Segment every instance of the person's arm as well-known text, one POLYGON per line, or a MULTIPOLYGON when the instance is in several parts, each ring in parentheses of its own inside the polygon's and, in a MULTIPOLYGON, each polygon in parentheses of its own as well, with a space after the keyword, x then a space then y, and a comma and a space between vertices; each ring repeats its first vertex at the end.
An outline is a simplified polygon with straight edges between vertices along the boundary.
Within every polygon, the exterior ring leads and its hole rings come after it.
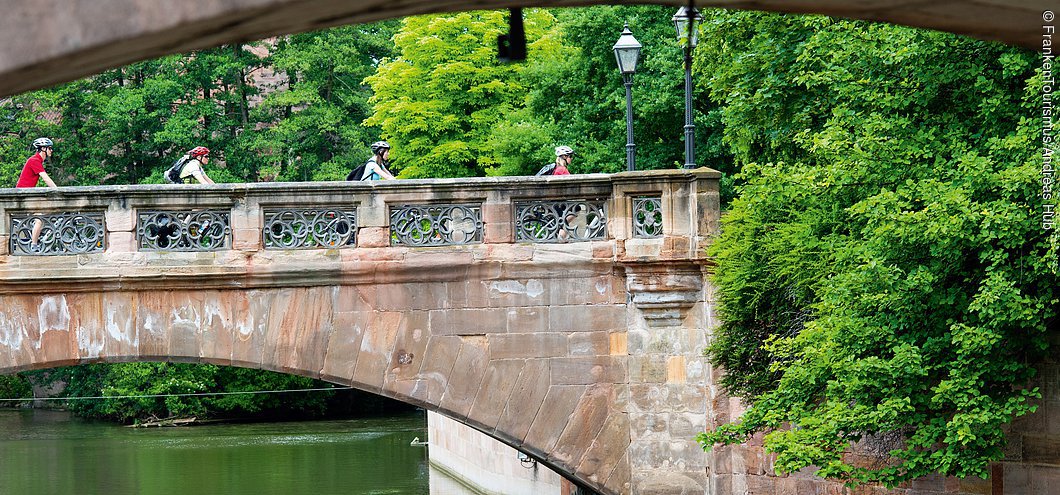
POLYGON ((49 176, 47 173, 42 171, 39 175, 49 187, 53 188, 57 188, 58 187, 54 182, 49 176))
POLYGON ((370 176, 373 172, 380 176, 382 179, 391 180, 395 178, 394 176, 387 171, 374 160, 372 160, 367 163, 367 166, 364 175, 365 177, 370 176))
POLYGON ((197 181, 201 184, 214 184, 214 181, 207 176, 203 170, 200 168, 193 172, 193 175, 197 181))

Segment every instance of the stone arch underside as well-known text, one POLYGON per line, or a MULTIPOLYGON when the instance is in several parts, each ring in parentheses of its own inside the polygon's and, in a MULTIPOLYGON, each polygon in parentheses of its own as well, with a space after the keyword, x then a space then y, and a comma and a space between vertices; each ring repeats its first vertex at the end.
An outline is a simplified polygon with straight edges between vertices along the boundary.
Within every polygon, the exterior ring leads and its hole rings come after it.
MULTIPOLYGON (((246 42, 270 36, 433 12, 537 6, 546 7, 566 7, 605 4, 651 3, 677 6, 688 3, 677 0, 612 0, 604 2, 589 0, 486 0, 464 1, 407 0, 399 2, 379 0, 188 0, 177 2, 159 2, 155 0, 114 0, 104 3, 93 0, 13 0, 5 6, 5 15, 0 17, 0 97, 65 82, 136 61, 234 42, 246 42)), ((940 0, 936 2, 859 0, 695 0, 697 6, 798 13, 817 13, 847 18, 889 22, 946 31, 1038 49, 1042 49, 1042 14, 1053 5, 1043 0, 940 0)))
POLYGON ((365 390, 442 413, 536 457, 564 475, 604 493, 629 493, 629 420, 620 398, 629 395, 624 359, 612 357, 613 340, 624 341, 627 311, 621 275, 602 266, 571 278, 476 281, 456 280, 417 283, 245 289, 181 289, 170 291, 132 291, 13 294, 0 296, 5 318, 0 319, 0 372, 97 362, 160 361, 198 362, 256 368, 312 377, 365 390))

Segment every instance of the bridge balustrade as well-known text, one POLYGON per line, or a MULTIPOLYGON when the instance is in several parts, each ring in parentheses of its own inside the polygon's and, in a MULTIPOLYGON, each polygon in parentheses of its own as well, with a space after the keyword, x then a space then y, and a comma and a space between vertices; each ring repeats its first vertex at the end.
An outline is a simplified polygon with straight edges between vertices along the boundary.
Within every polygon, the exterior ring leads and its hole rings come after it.
POLYGON ((17 279, 19 269, 83 268, 132 265, 147 267, 227 266, 248 253, 276 253, 315 252, 324 258, 376 248, 405 249, 467 248, 504 244, 587 244, 592 255, 613 258, 702 258, 702 249, 718 226, 716 216, 702 213, 717 206, 717 171, 702 169, 575 175, 563 177, 511 177, 405 180, 364 183, 335 182, 192 185, 142 185, 17 189, 6 189, 0 196, 0 257, 5 260, 2 269, 17 279), (40 226, 39 245, 32 247, 32 232, 40 226))

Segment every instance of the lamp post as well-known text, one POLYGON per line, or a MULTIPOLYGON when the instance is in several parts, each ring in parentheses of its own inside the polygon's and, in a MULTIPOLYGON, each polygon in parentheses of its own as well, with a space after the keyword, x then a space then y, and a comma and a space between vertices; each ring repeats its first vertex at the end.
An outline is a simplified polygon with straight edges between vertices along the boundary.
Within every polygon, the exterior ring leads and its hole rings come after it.
POLYGON ((695 168, 694 131, 694 123, 692 111, 692 81, 691 76, 692 52, 698 42, 698 25, 703 19, 698 10, 693 7, 681 7, 672 19, 674 23, 679 41, 684 44, 685 88, 685 123, 684 128, 685 150, 685 161, 684 168, 688 169, 695 168))
POLYGON ((626 93, 627 141, 626 147, 627 155, 627 171, 635 171, 635 146, 633 142, 632 111, 631 89, 632 85, 632 76, 635 71, 642 45, 635 39, 626 23, 619 39, 613 47, 619 70, 622 75, 626 93))

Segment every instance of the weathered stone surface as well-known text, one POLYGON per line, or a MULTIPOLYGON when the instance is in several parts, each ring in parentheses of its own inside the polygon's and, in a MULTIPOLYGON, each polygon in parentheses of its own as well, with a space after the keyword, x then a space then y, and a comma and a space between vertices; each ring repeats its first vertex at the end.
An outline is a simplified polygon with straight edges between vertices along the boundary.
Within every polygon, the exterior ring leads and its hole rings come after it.
POLYGON ((575 409, 568 423, 561 433, 555 450, 551 457, 567 465, 578 466, 584 453, 588 450, 592 442, 597 436, 604 424, 606 418, 610 412, 610 406, 613 401, 614 386, 610 384, 596 384, 588 387, 575 409))
POLYGON ((439 404, 442 409, 451 412, 451 417, 460 420, 466 419, 469 412, 478 393, 483 377, 481 370, 485 369, 489 359, 489 352, 487 340, 484 336, 460 336, 461 344, 459 354, 449 377, 446 389, 439 404))
POLYGON ((550 309, 550 331, 559 332, 593 332, 598 331, 609 332, 626 328, 626 308, 621 306, 605 305, 601 306, 555 306, 550 309))
POLYGON ((428 381, 427 402, 434 404, 438 404, 445 390, 461 349, 461 338, 454 336, 440 336, 432 335, 428 341, 427 349, 425 353, 424 361, 419 374, 419 378, 428 381))
POLYGON ((609 356, 602 356, 598 357, 576 357, 554 358, 550 359, 552 383, 568 385, 580 385, 600 383, 625 383, 627 379, 625 360, 609 356))
POLYGON ((567 355, 567 335, 550 333, 548 334, 518 333, 516 334, 491 334, 487 336, 489 343, 490 359, 537 358, 559 357, 567 355))
POLYGON ((610 354, 610 338, 608 332, 580 332, 570 334, 567 340, 568 352, 569 356, 602 356, 610 354))
POLYGON ((521 307, 509 308, 507 311, 507 332, 513 334, 521 333, 532 334, 540 336, 542 332, 549 332, 549 316, 550 312, 548 306, 535 306, 531 307, 521 307))
POLYGON ((608 414, 599 433, 583 456, 576 470, 581 475, 595 482, 600 483, 604 482, 621 462, 628 462, 626 455, 630 442, 630 423, 627 415, 613 409, 608 414))
POLYGON ((498 333, 506 333, 508 320, 507 310, 502 308, 485 308, 483 309, 455 309, 430 312, 430 328, 434 335, 483 335, 498 333))
POLYGON ((378 390, 382 388, 396 340, 396 335, 402 315, 396 312, 375 312, 372 316, 361 338, 361 343, 353 376, 353 382, 364 386, 371 390, 378 390))
POLYGON ((565 428, 587 387, 583 385, 556 385, 549 388, 542 405, 533 421, 526 437, 524 445, 528 447, 536 447, 535 453, 552 458, 549 454, 553 452, 560 435, 565 428))
POLYGON ((425 311, 412 311, 406 313, 404 318, 400 321, 385 381, 389 382, 395 380, 411 380, 417 376, 423 364, 427 343, 431 334, 429 327, 429 313, 425 311))
POLYGON ((517 445, 525 443, 525 437, 542 406, 550 386, 550 371, 548 359, 526 360, 497 424, 496 433, 498 437, 508 440, 517 445))
POLYGON ((524 359, 496 359, 491 357, 475 399, 467 417, 467 423, 480 428, 485 431, 494 431, 501 417, 522 370, 524 363, 524 359))

